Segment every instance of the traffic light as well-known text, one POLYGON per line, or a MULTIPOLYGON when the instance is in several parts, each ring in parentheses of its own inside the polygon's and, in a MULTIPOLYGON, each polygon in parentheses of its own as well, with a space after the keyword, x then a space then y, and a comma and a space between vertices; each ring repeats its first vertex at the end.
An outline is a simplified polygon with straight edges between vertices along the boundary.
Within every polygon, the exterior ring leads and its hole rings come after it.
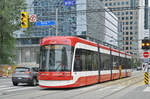
POLYGON ((21 28, 28 28, 28 12, 21 12, 21 28))
POLYGON ((148 50, 149 48, 150 50, 150 40, 148 39, 143 39, 142 42, 142 49, 148 50))

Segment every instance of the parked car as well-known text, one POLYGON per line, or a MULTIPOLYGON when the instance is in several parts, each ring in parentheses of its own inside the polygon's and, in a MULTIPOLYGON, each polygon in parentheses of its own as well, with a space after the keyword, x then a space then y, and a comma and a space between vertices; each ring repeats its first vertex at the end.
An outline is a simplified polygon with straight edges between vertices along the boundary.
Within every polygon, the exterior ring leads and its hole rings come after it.
POLYGON ((137 70, 142 70, 142 67, 137 67, 137 70))
POLYGON ((16 68, 12 76, 12 82, 14 86, 16 86, 20 83, 27 83, 34 86, 38 84, 38 67, 16 67, 16 68))

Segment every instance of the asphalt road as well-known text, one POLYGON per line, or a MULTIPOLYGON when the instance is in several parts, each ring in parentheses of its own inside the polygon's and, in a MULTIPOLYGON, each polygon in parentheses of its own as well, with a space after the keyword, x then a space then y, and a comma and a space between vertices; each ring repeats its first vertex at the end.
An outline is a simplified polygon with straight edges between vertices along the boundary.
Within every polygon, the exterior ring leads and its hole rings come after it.
POLYGON ((68 89, 44 89, 37 86, 29 86, 25 84, 22 84, 18 86, 13 86, 10 78, 0 78, 0 99, 150 99, 147 97, 150 97, 150 94, 148 94, 150 89, 149 87, 145 86, 143 82, 144 82, 144 73, 140 71, 134 71, 132 77, 130 77, 118 80, 111 81, 103 83, 97 84, 90 86, 78 88, 68 89))

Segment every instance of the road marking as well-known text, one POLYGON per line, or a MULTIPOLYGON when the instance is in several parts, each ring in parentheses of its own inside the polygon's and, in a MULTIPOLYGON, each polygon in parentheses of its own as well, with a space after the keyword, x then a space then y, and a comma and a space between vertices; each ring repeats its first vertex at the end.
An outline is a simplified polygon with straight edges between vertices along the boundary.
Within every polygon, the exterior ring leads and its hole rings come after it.
POLYGON ((15 89, 11 89, 6 91, 6 92, 19 91, 29 89, 33 89, 38 87, 28 87, 22 88, 24 87, 21 88, 17 89, 19 88, 15 89))
POLYGON ((110 87, 105 87, 98 90, 99 91, 101 91, 112 88, 114 86, 108 86, 110 87))
POLYGON ((0 88, 0 90, 6 90, 9 89, 7 90, 12 89, 18 88, 20 87, 15 87, 7 86, 4 88, 0 88))
POLYGON ((2 85, 1 87, 0 85, 0 88, 7 87, 6 85, 2 85))
POLYGON ((120 86, 114 89, 112 90, 116 91, 120 90, 126 87, 124 86, 120 86))
POLYGON ((0 85, 8 84, 12 84, 12 82, 7 82, 3 83, 0 83, 0 85))
POLYGON ((144 92, 150 92, 150 87, 146 87, 143 91, 144 92))

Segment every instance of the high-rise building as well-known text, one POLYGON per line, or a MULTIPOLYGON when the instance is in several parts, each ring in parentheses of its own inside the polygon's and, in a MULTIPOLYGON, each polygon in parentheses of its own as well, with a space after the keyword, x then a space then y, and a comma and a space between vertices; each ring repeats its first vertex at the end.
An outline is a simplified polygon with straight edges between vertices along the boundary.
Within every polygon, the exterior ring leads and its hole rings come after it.
POLYGON ((27 30, 29 33, 28 37, 23 34, 17 39, 19 44, 18 46, 19 50, 18 51, 19 53, 18 58, 20 61, 20 63, 32 62, 36 62, 37 59, 38 61, 39 51, 39 47, 40 39, 46 36, 73 36, 75 35, 80 36, 82 35, 87 36, 106 42, 115 46, 118 46, 118 18, 111 12, 106 8, 104 8, 104 4, 99 0, 33 0, 32 4, 30 1, 30 6, 28 10, 31 14, 35 14, 37 17, 37 22, 39 22, 54 21, 56 25, 48 25, 40 26, 35 23, 32 23, 32 27, 29 26, 29 30, 28 28, 27 30), (69 1, 74 1, 74 3, 73 3, 69 1))
POLYGON ((144 19, 143 14, 144 10, 143 12, 144 7, 142 8, 143 4, 143 0, 102 0, 106 7, 107 7, 111 9, 112 9, 112 11, 118 18, 122 27, 122 31, 120 35, 121 38, 119 39, 121 43, 120 42, 120 47, 121 45, 123 46, 123 50, 129 53, 133 54, 138 55, 138 50, 140 49, 139 45, 140 45, 139 41, 142 36, 143 38, 142 33, 144 32, 143 30, 144 26, 142 25, 144 25, 144 21, 143 21, 144 19), (142 12, 141 10, 142 9, 142 12))
POLYGON ((149 34, 150 32, 150 6, 148 9, 148 24, 149 34))
POLYGON ((144 22, 145 23, 144 26, 145 29, 148 29, 148 0, 145 0, 145 12, 144 10, 145 14, 144 19, 145 19, 144 22))

